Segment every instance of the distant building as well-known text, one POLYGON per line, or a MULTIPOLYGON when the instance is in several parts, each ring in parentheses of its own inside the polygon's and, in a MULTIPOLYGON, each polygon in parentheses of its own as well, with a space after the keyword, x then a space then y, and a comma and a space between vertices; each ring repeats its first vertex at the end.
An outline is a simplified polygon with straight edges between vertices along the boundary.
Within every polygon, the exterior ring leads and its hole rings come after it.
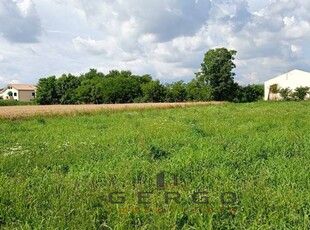
POLYGON ((264 83, 264 100, 274 100, 281 99, 281 97, 279 93, 275 94, 271 92, 270 87, 271 86, 275 84, 277 84, 279 89, 280 88, 289 88, 292 90, 296 89, 296 88, 301 86, 304 87, 310 87, 310 73, 305 71, 297 70, 296 69, 289 72, 276 77, 269 80, 264 83))
POLYGON ((36 85, 24 84, 10 84, 0 91, 0 97, 1 97, 5 100, 11 100, 26 101, 30 101, 34 99, 36 95, 36 85))

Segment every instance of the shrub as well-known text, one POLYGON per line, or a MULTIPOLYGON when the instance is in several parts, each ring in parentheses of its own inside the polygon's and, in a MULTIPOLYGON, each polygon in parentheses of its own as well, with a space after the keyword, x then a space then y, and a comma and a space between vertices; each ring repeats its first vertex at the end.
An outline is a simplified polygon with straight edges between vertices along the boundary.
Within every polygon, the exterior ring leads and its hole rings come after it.
POLYGON ((264 89, 263 85, 259 84, 251 84, 253 85, 242 86, 238 86, 236 93, 236 97, 234 98, 233 102, 239 103, 252 102, 258 101, 262 99, 264 94, 264 89))
POLYGON ((291 99, 290 98, 292 91, 288 86, 287 88, 283 88, 279 90, 279 92, 283 100, 287 101, 291 99))
POLYGON ((309 87, 305 87, 299 86, 301 87, 297 87, 292 95, 295 100, 304 100, 308 93, 309 93, 309 89, 310 89, 309 87))
POLYGON ((275 94, 279 93, 279 85, 278 84, 274 84, 269 86, 271 87, 269 89, 271 93, 275 94))
POLYGON ((277 101, 278 97, 277 94, 279 93, 280 89, 279 85, 277 84, 273 84, 271 85, 270 85, 269 89, 268 98, 271 99, 276 99, 277 101))
POLYGON ((34 101, 26 102, 14 100, 0 100, 0 106, 12 106, 27 105, 35 105, 36 103, 34 101))

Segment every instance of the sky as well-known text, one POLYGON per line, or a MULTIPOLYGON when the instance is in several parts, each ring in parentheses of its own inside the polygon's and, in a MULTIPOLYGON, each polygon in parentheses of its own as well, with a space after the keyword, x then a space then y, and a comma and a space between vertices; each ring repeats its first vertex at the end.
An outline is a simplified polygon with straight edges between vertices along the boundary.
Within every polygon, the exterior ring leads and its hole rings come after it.
POLYGON ((95 68, 105 73, 112 69, 129 70, 134 74, 151 74, 154 79, 159 79, 163 82, 183 81, 187 82, 192 79, 199 70, 205 53, 210 49, 224 47, 238 52, 235 58, 235 80, 243 85, 261 83, 279 74, 295 69, 310 71, 310 1, 298 0, 155 0, 0 0, 0 88, 9 83, 37 83, 39 78, 70 73, 78 75, 86 72, 91 68, 95 68))

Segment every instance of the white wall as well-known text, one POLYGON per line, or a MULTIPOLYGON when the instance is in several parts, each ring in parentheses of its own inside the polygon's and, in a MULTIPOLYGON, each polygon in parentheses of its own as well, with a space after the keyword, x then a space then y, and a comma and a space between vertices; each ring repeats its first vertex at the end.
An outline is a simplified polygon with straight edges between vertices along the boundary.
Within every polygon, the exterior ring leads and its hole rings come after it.
POLYGON ((6 88, 6 90, 0 95, 2 96, 4 100, 6 100, 10 99, 8 95, 8 93, 10 90, 13 94, 13 98, 14 100, 18 100, 19 99, 18 95, 18 91, 15 89, 14 88, 10 89, 6 88), (14 96, 15 94, 16 92, 16 96, 14 96))

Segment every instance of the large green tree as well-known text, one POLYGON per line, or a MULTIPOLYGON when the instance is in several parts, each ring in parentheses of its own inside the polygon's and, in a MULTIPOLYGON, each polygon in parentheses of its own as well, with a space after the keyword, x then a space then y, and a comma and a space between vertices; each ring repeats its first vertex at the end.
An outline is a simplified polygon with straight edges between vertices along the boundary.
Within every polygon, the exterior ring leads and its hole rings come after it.
POLYGON ((59 103, 59 98, 58 98, 56 89, 57 81, 56 76, 49 76, 51 77, 43 78, 39 79, 39 83, 37 84, 36 95, 36 101, 40 104, 55 104, 59 103))
POLYGON ((162 102, 165 100, 166 94, 166 88, 161 84, 159 80, 154 80, 141 86, 143 94, 143 101, 146 102, 162 102))
POLYGON ((170 84, 166 84, 166 101, 171 102, 181 102, 186 101, 187 95, 187 91, 186 84, 182 81, 178 81, 170 84))
POLYGON ((236 93, 236 96, 233 101, 239 103, 250 102, 254 102, 262 99, 264 94, 264 85, 260 84, 250 84, 252 85, 242 86, 238 85, 236 93))
POLYGON ((138 81, 136 78, 129 76, 125 77, 121 75, 111 78, 107 78, 103 80, 102 85, 103 83, 102 92, 104 103, 131 103, 137 98, 142 97, 142 91, 138 81))
POLYGON ((77 89, 80 85, 81 82, 79 78, 71 74, 65 75, 67 74, 63 74, 60 78, 57 79, 56 87, 56 91, 59 99, 59 102, 62 104, 76 104, 77 102, 77 96, 76 98, 77 93, 77 89))
POLYGON ((204 59, 201 65, 201 71, 196 74, 198 80, 204 83, 210 87, 212 99, 218 101, 231 101, 234 99, 238 84, 234 82, 234 75, 235 75, 232 71, 236 66, 233 61, 237 51, 233 50, 228 50, 225 48, 215 48, 217 49, 212 49, 205 53, 204 59))
POLYGON ((194 79, 187 84, 187 100, 192 101, 209 101, 212 99, 211 96, 211 90, 209 86, 207 86, 205 82, 197 80, 198 79, 194 79))

